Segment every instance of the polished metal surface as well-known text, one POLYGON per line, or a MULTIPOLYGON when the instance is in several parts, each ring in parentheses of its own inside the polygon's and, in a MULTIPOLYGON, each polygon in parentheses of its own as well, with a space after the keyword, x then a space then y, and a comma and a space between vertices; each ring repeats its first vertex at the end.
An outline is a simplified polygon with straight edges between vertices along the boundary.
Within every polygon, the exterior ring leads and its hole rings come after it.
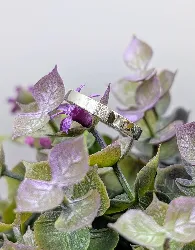
POLYGON ((133 137, 136 140, 138 140, 140 136, 142 131, 141 128, 132 122, 131 122, 126 118, 114 111, 109 109, 107 106, 91 98, 76 91, 72 90, 70 90, 65 96, 65 101, 70 102, 68 103, 74 104, 84 109, 93 115, 99 118, 100 121, 115 129, 124 135, 133 137))

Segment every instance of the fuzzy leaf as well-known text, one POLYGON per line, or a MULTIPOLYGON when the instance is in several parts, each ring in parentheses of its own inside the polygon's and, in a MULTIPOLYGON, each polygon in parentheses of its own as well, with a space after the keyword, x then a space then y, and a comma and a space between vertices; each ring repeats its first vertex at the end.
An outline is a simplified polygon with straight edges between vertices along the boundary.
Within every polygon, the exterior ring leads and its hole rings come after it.
POLYGON ((0 231, 1 233, 4 232, 11 230, 13 227, 13 225, 12 224, 8 224, 1 222, 0 223, 0 231))
POLYGON ((100 205, 100 197, 99 193, 95 190, 91 190, 84 196, 78 199, 73 201, 69 206, 64 208, 59 217, 56 221, 55 224, 56 229, 63 232, 70 232, 83 228, 87 227, 91 227, 93 221, 97 215, 98 210, 100 205))
POLYGON ((13 139, 17 137, 31 134, 42 128, 49 120, 50 119, 48 115, 44 113, 39 112, 35 113, 25 113, 17 115, 14 121, 13 134, 13 139))
POLYGON ((28 226, 28 228, 26 232, 23 236, 24 241, 26 245, 34 247, 33 246, 35 247, 36 246, 35 241, 34 233, 30 228, 30 226, 28 226))
POLYGON ((130 69, 137 70, 145 70, 152 57, 153 53, 153 52, 150 46, 144 42, 140 40, 135 36, 134 35, 131 41, 131 42, 125 51, 123 57, 126 64, 130 69))
POLYGON ((181 178, 177 178, 175 181, 177 186, 181 192, 187 196, 195 196, 195 179, 191 180, 181 178))
POLYGON ((91 190, 95 189, 99 192, 101 201, 100 203, 100 207, 98 211, 98 216, 100 216, 104 214, 109 207, 110 205, 110 201, 107 192, 106 188, 104 185, 97 172, 97 167, 96 169, 95 167, 90 169, 84 179, 79 183, 75 185, 74 186, 74 193, 73 195, 74 199, 80 198, 81 197, 85 195, 91 190))
POLYGON ((158 168, 155 183, 156 190, 161 192, 167 195, 171 200, 182 195, 184 194, 179 190, 179 189, 176 184, 175 180, 178 178, 182 177, 187 178, 188 176, 188 175, 185 170, 185 168, 181 165, 170 165, 172 166, 168 166, 165 168, 158 168))
POLYGON ((17 208, 17 212, 41 212, 52 209, 58 206, 62 201, 64 197, 64 193, 62 189, 56 185, 54 185, 48 182, 36 180, 24 179, 20 185, 18 191, 17 197, 16 198, 17 208))
POLYGON ((130 81, 133 82, 138 82, 150 79, 152 77, 156 74, 156 71, 153 67, 152 69, 139 71, 133 72, 129 75, 126 77, 125 78, 130 81))
POLYGON ((189 123, 176 127, 176 130, 177 142, 181 156, 187 161, 191 163, 193 166, 195 163, 195 155, 194 151, 195 145, 195 122, 190 122, 192 123, 189 123))
POLYGON ((133 82, 131 82, 124 78, 122 78, 117 82, 111 85, 111 90, 116 99, 122 104, 128 107, 135 104, 135 94, 136 90, 139 85, 139 83, 133 82))
POLYGON ((118 235, 114 230, 108 228, 104 228, 102 229, 96 230, 94 229, 90 231, 90 244, 88 248, 88 250, 114 250, 119 240, 119 236, 118 235))
POLYGON ((39 80, 34 86, 32 92, 32 94, 38 105, 40 110, 44 111, 45 112, 49 112, 55 109, 63 102, 65 94, 65 90, 63 82, 57 70, 57 66, 55 66, 55 68, 50 73, 39 80))
POLYGON ((161 88, 161 97, 165 95, 169 90, 171 87, 174 80, 175 76, 177 72, 174 72, 174 73, 168 70, 164 70, 160 72, 158 76, 160 82, 161 88))
POLYGON ((73 232, 67 233, 58 231, 55 227, 54 225, 56 220, 60 215, 61 211, 50 211, 41 215, 35 223, 34 225, 35 239, 35 240, 39 247, 43 250, 65 250, 63 249, 70 250, 87 250, 90 240, 90 234, 88 229, 83 229, 77 230, 73 232))
POLYGON ((128 137, 124 137, 124 138, 118 140, 113 143, 100 151, 99 151, 96 153, 89 156, 89 165, 91 166, 98 165, 98 167, 107 167, 112 166, 122 158, 123 158, 125 154, 129 151, 132 145, 133 141, 133 139, 128 137))
POLYGON ((194 240, 195 240, 195 233, 194 235, 195 229, 195 214, 194 216, 195 208, 195 198, 189 197, 180 197, 175 199, 169 204, 169 208, 168 208, 164 227, 168 230, 171 235, 171 238, 177 241, 182 242, 189 243, 194 240))
POLYGON ((43 161, 35 163, 34 163, 23 161, 23 163, 26 169, 25 178, 27 178, 31 179, 38 180, 50 181, 51 179, 51 169, 48 162, 47 161, 43 161))
POLYGON ((39 108, 38 110, 38 106, 36 102, 32 102, 28 104, 16 103, 18 104, 20 108, 22 113, 34 113, 38 112, 39 108))
POLYGON ((129 198, 126 193, 122 193, 124 194, 118 195, 110 200, 110 206, 106 212, 106 214, 112 214, 116 213, 121 212, 129 208, 132 203, 132 202, 129 198))
POLYGON ((136 122, 143 118, 144 116, 144 112, 145 111, 134 108, 129 108, 128 110, 124 110, 117 108, 117 109, 119 113, 120 114, 125 117, 130 121, 132 122, 136 122))
POLYGON ((144 196, 146 192, 155 190, 154 189, 154 185, 157 168, 159 163, 160 147, 159 148, 157 154, 157 155, 152 158, 147 164, 147 165, 140 170, 135 181, 135 194, 137 198, 140 198, 144 196))
POLYGON ((166 214, 168 208, 168 204, 167 204, 163 202, 158 200, 157 196, 154 193, 153 196, 153 200, 151 204, 149 205, 145 211, 147 215, 151 216, 160 226, 163 226, 164 224, 164 222, 166 214))
POLYGON ((78 183, 86 174, 89 168, 88 163, 88 154, 86 144, 85 144, 83 136, 81 136, 73 139, 71 139, 64 141, 59 144, 55 145, 52 149, 49 156, 49 162, 51 167, 52 173, 52 180, 57 182, 64 186, 69 186, 73 184, 78 183))
POLYGON ((158 247, 162 246, 166 237, 166 231, 153 220, 153 218, 147 215, 143 212, 139 210, 136 210, 132 209, 130 210, 129 210, 125 213, 118 219, 116 223, 112 224, 108 224, 108 225, 129 241, 132 242, 148 247, 158 247))
POLYGON ((155 134, 155 137, 150 140, 149 143, 152 144, 157 145, 161 143, 169 140, 173 137, 175 136, 176 132, 175 127, 177 126, 181 126, 183 123, 183 121, 176 120, 178 121, 175 121, 171 123, 166 127, 155 134))
POLYGON ((160 97, 160 86, 158 78, 155 75, 154 77, 146 81, 145 81, 140 85, 139 86, 136 91, 136 102, 139 107, 139 109, 147 110, 150 109, 155 106, 160 97))
POLYGON ((14 243, 10 241, 9 242, 5 236, 4 239, 4 243, 1 249, 4 250, 35 250, 38 248, 29 246, 22 244, 14 243))
POLYGON ((171 97, 169 92, 168 92, 163 96, 161 97, 155 106, 155 109, 158 115, 158 116, 162 116, 167 110, 171 102, 171 97))

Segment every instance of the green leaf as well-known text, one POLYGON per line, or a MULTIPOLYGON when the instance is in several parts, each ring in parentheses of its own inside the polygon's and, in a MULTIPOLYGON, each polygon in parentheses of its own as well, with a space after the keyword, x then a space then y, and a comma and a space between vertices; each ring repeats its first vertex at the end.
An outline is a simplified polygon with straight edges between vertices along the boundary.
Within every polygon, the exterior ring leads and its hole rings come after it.
POLYGON ((25 178, 33 179, 38 180, 51 181, 52 177, 51 176, 51 169, 49 163, 47 161, 43 161, 34 163, 23 161, 23 163, 26 169, 25 178))
POLYGON ((158 168, 155 182, 155 186, 156 190, 163 193, 167 195, 170 199, 171 200, 184 194, 179 190, 179 189, 175 182, 176 178, 184 177, 184 178, 188 176, 186 172, 184 167, 181 165, 170 165, 172 166, 168 166, 165 168, 158 168))
POLYGON ((11 224, 6 224, 2 222, 0 222, 0 231, 1 233, 4 232, 11 230, 13 227, 13 225, 11 224))
POLYGON ((181 192, 185 194, 187 196, 195 196, 195 179, 191 180, 179 178, 176 178, 176 182, 175 180, 177 186, 181 192))
POLYGON ((50 211, 41 215, 35 223, 34 226, 35 240, 37 245, 43 250, 65 250, 63 249, 70 250, 85 250, 88 248, 90 241, 90 233, 88 229, 82 229, 74 231, 75 232, 67 233, 61 232, 56 229, 54 225, 56 220, 60 215, 61 211, 50 211))
POLYGON ((159 147, 158 151, 156 156, 155 156, 148 162, 146 166, 142 168, 138 174, 136 179, 135 182, 135 193, 136 199, 140 198, 144 196, 146 192, 155 190, 154 189, 154 185, 157 168, 159 163, 160 147, 159 147))
POLYGON ((125 137, 123 138, 118 140, 114 142, 110 145, 98 152, 89 156, 89 165, 91 166, 98 165, 98 167, 107 167, 112 166, 122 158, 123 158, 126 153, 128 152, 132 145, 133 140, 131 139, 133 138, 125 137))
MULTIPOLYGON (((195 241, 192 242, 187 244, 181 249, 184 250, 194 250, 195 248, 195 241)), ((176 250, 178 250, 177 248, 176 250)), ((175 250, 175 249, 174 248, 174 250, 175 250)))
POLYGON ((57 220, 56 219, 55 225, 56 229, 63 232, 70 232, 86 227, 91 227, 93 221, 97 215, 99 207, 100 207, 100 197, 99 193, 95 190, 90 190, 85 196, 73 201, 66 207, 62 210, 61 214, 57 220))
POLYGON ((84 134, 84 138, 86 141, 87 147, 88 149, 92 147, 95 142, 95 137, 90 133, 86 130, 83 134, 84 134))
POLYGON ((151 248, 154 247, 161 247, 163 244, 165 240, 166 236, 166 231, 153 220, 153 218, 147 215, 143 212, 139 210, 136 210, 132 209, 130 210, 129 210, 125 213, 113 224, 108 224, 108 225, 129 241, 138 244, 151 248))
POLYGON ((171 201, 168 208, 167 212, 164 226, 165 228, 169 233, 172 239, 179 242, 189 243, 195 240, 195 233, 194 235, 195 229, 194 211, 195 205, 195 198, 193 197, 180 197, 171 201))
POLYGON ((78 184, 74 185, 74 193, 73 195, 74 199, 80 198, 81 197, 87 194, 90 190, 95 189, 99 192, 101 201, 100 207, 98 212, 98 216, 103 215, 109 207, 110 205, 110 201, 107 193, 106 188, 103 183, 97 172, 97 168, 96 167, 92 167, 82 181, 78 184))
POLYGON ((119 240, 118 232, 117 234, 114 230, 107 228, 102 228, 104 229, 95 230, 95 229, 90 231, 90 244, 88 248, 88 250, 114 250, 119 240))
POLYGON ((126 193, 122 193, 124 194, 118 195, 110 200, 110 206, 106 212, 106 214, 112 214, 116 213, 121 212, 129 208, 132 203, 129 198, 127 194, 126 193))
POLYGON ((155 107, 156 113, 157 111, 158 116, 162 116, 167 110, 169 106, 171 101, 171 97, 169 92, 168 92, 162 97, 161 97, 155 107))
POLYGON ((5 236, 4 237, 4 243, 1 249, 4 250, 39 250, 35 247, 33 247, 22 244, 14 243, 10 241, 9 242, 5 236))
POLYGON ((170 240, 169 242, 169 246, 170 250, 183 250, 184 243, 181 242, 177 242, 173 240, 170 240))
POLYGON ((166 214, 168 208, 168 204, 165 203, 158 200, 157 196, 156 196, 154 192, 153 196, 153 200, 151 204, 149 205, 145 211, 146 214, 152 217, 153 217, 153 218, 159 225, 163 226, 164 224, 164 222, 166 214))

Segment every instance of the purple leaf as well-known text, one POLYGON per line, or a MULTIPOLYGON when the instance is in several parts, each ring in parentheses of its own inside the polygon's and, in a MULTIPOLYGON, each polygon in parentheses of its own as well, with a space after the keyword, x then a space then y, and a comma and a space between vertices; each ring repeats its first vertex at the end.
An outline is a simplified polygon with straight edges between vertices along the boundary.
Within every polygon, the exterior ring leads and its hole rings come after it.
POLYGON ((123 57, 126 64, 130 69, 136 70, 140 69, 141 70, 145 70, 152 57, 153 53, 152 49, 149 45, 144 42, 140 40, 135 36, 134 35, 131 41, 131 42, 125 51, 124 56, 125 57, 123 57))
POLYGON ((64 186, 69 186, 73 184, 78 183, 86 174, 89 168, 88 163, 88 154, 86 146, 84 140, 83 136, 82 136, 71 139, 66 140, 59 144, 55 145, 53 149, 51 151, 49 157, 49 161, 52 171, 52 178, 53 182, 56 182, 64 186))
POLYGON ((66 232, 70 232, 86 227, 91 227, 93 221, 97 215, 99 207, 100 207, 100 196, 97 190, 90 190, 85 196, 73 201, 70 205, 63 210, 59 218, 56 220, 55 225, 56 229, 60 231, 66 232))
POLYGON ((176 127, 176 130, 177 142, 180 153, 182 157, 183 158, 187 161, 193 165, 195 164, 195 122, 190 122, 192 123, 189 123, 176 127))
POLYGON ((14 121, 13 134, 13 139, 17 137, 31 134, 42 128, 49 120, 51 118, 46 114, 39 112, 36 113, 26 113, 20 114, 16 117, 14 121))
POLYGON ((105 105, 109 104, 108 103, 110 91, 110 84, 111 86, 110 82, 103 96, 101 97, 100 102, 101 103, 105 105))
POLYGON ((136 102, 139 108, 140 109, 144 109, 145 111, 155 106, 155 105, 158 101, 160 97, 160 90, 161 92, 159 81, 157 77, 155 76, 149 80, 145 81, 137 88, 136 93, 136 102))
POLYGON ((159 82, 160 80, 161 90, 161 97, 165 95, 169 90, 171 87, 174 80, 175 76, 177 72, 177 71, 174 73, 168 70, 164 70, 162 71, 158 74, 159 82))
POLYGON ((16 209, 17 212, 41 212, 52 209, 58 206, 62 202, 64 197, 64 193, 62 189, 56 185, 50 183, 50 182, 35 180, 28 179, 24 179, 21 183, 19 187, 16 199, 17 208, 16 209))
POLYGON ((124 78, 122 79, 121 79, 117 82, 111 85, 111 90, 113 94, 120 103, 128 107, 131 105, 135 104, 135 94, 136 90, 139 85, 139 83, 131 82, 124 78))
POLYGON ((125 117, 130 121, 132 122, 136 122, 142 118, 143 118, 144 114, 144 111, 140 110, 132 109, 126 110, 122 110, 118 108, 117 109, 119 113, 120 114, 125 117))
POLYGON ((124 78, 127 80, 131 82, 139 82, 144 80, 148 80, 153 77, 156 73, 156 71, 153 67, 152 69, 148 70, 139 71, 131 73, 132 74, 124 78))
POLYGON ((178 126, 182 125, 183 123, 183 121, 178 121, 180 120, 176 121, 175 121, 171 123, 166 127, 155 134, 155 137, 150 140, 149 143, 152 144, 157 145, 163 142, 167 141, 173 137, 175 136, 176 132, 175 127, 178 126))
POLYGON ((34 86, 32 92, 33 96, 37 103, 39 107, 39 109, 45 112, 49 112, 55 109, 63 102, 65 94, 65 90, 63 82, 57 70, 57 66, 55 66, 55 68, 50 73, 39 80, 34 86))

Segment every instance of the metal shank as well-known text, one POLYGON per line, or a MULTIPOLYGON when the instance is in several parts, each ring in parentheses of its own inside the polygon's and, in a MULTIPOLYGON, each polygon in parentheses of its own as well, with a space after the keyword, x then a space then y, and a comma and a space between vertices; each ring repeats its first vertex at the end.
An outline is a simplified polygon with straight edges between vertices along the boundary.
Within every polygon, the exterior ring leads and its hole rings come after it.
POLYGON ((111 110, 106 106, 95 100, 74 90, 70 90, 66 95, 65 97, 65 101, 70 102, 68 103, 74 104, 82 108, 98 118, 104 123, 112 127, 124 135, 133 137, 136 140, 138 140, 140 136, 142 131, 140 127, 135 124, 127 119, 116 112, 111 110))

